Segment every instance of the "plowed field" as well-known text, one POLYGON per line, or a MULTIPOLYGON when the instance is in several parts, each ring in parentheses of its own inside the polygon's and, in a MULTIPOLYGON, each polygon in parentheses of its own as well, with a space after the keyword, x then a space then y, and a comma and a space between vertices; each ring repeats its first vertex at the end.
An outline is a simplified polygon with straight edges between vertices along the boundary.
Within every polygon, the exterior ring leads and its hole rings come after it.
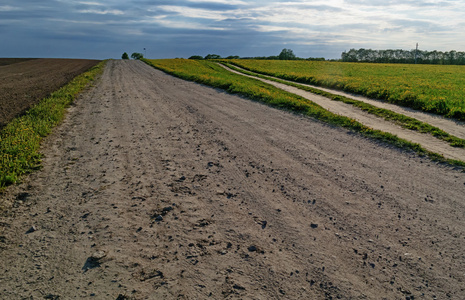
POLYGON ((0 59, 0 128, 17 116, 22 113, 40 100, 61 87, 70 81, 79 74, 100 62, 97 60, 69 59, 0 59))
POLYGON ((17 63, 23 62, 35 59, 33 58, 0 58, 0 66, 4 66, 17 63))

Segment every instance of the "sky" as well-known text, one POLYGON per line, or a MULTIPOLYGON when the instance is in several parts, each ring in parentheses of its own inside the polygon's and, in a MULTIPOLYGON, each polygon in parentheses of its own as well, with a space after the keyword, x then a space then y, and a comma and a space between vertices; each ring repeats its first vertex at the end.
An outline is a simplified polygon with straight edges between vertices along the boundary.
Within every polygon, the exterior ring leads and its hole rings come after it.
POLYGON ((331 0, 320 1, 278 0, 88 0, 81 1, 65 0, 0 0, 0 57, 89 58, 93 59, 120 58, 123 52, 138 52, 149 58, 188 58, 193 55, 217 54, 223 57, 234 55, 247 57, 279 55, 282 49, 291 49, 298 58, 323 57, 327 59, 339 59, 343 51, 362 48, 369 49, 414 49, 417 42, 420 50, 465 51, 465 0, 432 0, 428 1, 412 0, 331 0))

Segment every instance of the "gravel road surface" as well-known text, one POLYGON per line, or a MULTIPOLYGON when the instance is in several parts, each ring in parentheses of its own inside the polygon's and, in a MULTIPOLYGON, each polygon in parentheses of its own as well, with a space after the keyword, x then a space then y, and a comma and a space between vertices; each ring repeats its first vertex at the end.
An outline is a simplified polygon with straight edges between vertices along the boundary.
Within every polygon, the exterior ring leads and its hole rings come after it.
POLYGON ((25 179, 22 184, 9 188, 1 197, 13 206, 0 218, 0 299, 71 299, 75 298, 116 299, 463 299, 465 294, 465 174, 461 171, 364 138, 347 130, 332 127, 312 119, 285 112, 210 88, 169 76, 139 61, 109 61, 101 78, 74 103, 65 121, 44 143, 44 168, 25 179))

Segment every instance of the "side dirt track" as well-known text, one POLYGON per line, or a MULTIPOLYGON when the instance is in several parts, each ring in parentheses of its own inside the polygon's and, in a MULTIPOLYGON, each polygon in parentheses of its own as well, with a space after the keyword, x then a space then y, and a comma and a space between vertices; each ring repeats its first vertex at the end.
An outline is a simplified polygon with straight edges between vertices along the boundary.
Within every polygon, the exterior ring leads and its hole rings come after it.
MULTIPOLYGON (((465 139, 465 122, 460 121, 447 118, 442 116, 424 112, 410 108, 397 105, 384 101, 371 99, 366 97, 342 91, 313 85, 294 82, 271 76, 266 77, 277 79, 284 82, 296 83, 302 86, 306 86, 328 92, 332 94, 339 95, 349 98, 367 103, 374 106, 392 111, 418 120, 427 123, 440 129, 446 132, 462 139, 465 139)), ((245 69, 235 66, 235 68, 246 71, 245 69)), ((235 71, 227 67, 225 67, 230 71, 235 71)))
MULTIPOLYGON (((394 123, 366 112, 352 105, 337 101, 333 101, 325 97, 285 84, 245 74, 231 69, 221 64, 222 67, 231 72, 256 79, 309 100, 319 105, 328 111, 348 117, 356 120, 364 125, 374 129, 393 134, 401 138, 420 145, 427 150, 440 154, 446 158, 452 159, 460 161, 465 161, 465 149, 451 146, 446 142, 439 139, 431 135, 412 130, 405 129, 394 123)), ((407 111, 409 110, 390 104, 386 104, 365 98, 352 96, 342 92, 336 92, 339 94, 380 107, 392 110, 392 111, 413 117, 420 117, 419 119, 432 125, 439 127, 446 132, 456 134, 461 138, 465 137, 465 126, 460 122, 454 122, 441 117, 433 117, 429 114, 419 112, 413 113, 407 111)), ((334 91, 327 89, 323 90, 333 93, 334 91)))
POLYGON ((465 174, 457 170, 378 144, 342 129, 336 128, 167 75, 137 61, 109 61, 99 82, 76 102, 65 122, 44 144, 44 169, 26 179, 23 184, 8 189, 2 200, 14 202, 14 208, 2 217, 0 277, 2 297, 6 299, 79 298, 94 296, 99 299, 264 299, 462 299, 465 292, 465 238, 464 204, 465 174))
POLYGON ((0 59, 0 128, 2 127, 18 115, 22 113, 52 92, 57 90, 78 75, 82 73, 98 63, 98 60, 70 59, 0 59))

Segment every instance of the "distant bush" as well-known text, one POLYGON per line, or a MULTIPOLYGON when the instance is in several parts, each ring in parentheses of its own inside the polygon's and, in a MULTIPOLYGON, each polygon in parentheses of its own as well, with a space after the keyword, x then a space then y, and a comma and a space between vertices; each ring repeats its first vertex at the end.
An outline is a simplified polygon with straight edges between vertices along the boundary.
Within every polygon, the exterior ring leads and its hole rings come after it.
POLYGON ((205 56, 205 59, 221 59, 221 56, 216 54, 207 54, 209 55, 205 56))
POLYGON ((129 57, 127 53, 125 51, 122 55, 122 59, 129 59, 129 57))
POLYGON ((203 60, 204 58, 202 56, 196 55, 192 55, 194 56, 189 57, 189 59, 199 60, 203 60))
POLYGON ((139 60, 143 58, 143 54, 135 52, 131 54, 131 58, 136 59, 134 60, 139 60))

